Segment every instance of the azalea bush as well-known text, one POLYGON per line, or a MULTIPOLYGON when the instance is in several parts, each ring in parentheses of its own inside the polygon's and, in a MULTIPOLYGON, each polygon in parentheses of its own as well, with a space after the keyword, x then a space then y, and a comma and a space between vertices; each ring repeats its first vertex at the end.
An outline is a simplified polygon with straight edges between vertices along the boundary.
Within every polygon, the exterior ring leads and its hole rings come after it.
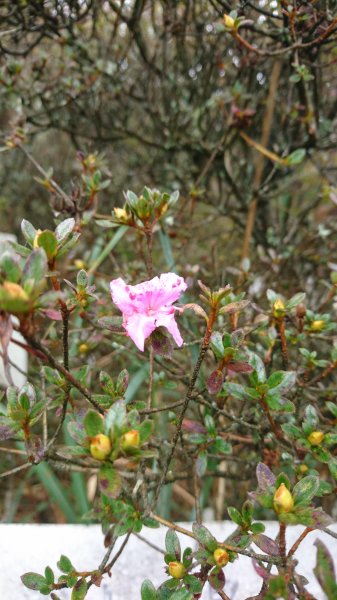
MULTIPOLYGON (((162 584, 156 589, 149 573, 140 590, 142 600, 200 598, 206 582, 226 599, 226 564, 249 555, 261 580, 261 598, 309 598, 294 556, 306 536, 318 529, 337 537, 330 528, 337 474, 337 409, 334 399, 333 375, 337 365, 337 348, 334 344, 335 320, 330 310, 336 287, 335 265, 330 265, 331 283, 319 307, 299 288, 290 298, 274 289, 267 289, 257 304, 247 292, 255 274, 242 273, 221 287, 212 285, 212 276, 200 281, 189 265, 170 263, 170 270, 162 270, 163 258, 173 259, 174 249, 164 227, 179 211, 179 194, 145 188, 138 194, 128 191, 122 204, 109 215, 81 208, 97 202, 100 189, 85 185, 75 217, 56 216, 56 227, 41 230, 23 219, 20 243, 2 242, 0 260, 1 351, 9 386, 1 399, 0 436, 14 465, 3 466, 2 478, 47 464, 61 480, 64 473, 83 474, 98 483, 84 520, 101 524, 107 550, 96 570, 77 572, 76 557, 61 556, 56 569, 46 565, 45 573, 25 572, 21 581, 28 588, 57 599, 60 588, 71 588, 73 600, 84 598, 92 585, 99 586, 104 576, 110 573, 120 553, 114 549, 121 535, 126 553, 129 536, 163 524, 167 529, 162 584), (20 331, 31 362, 27 381, 19 390, 12 382, 14 366, 7 353, 13 330, 20 331), (176 523, 187 515, 176 509, 167 514, 167 488, 173 493, 177 485, 194 497, 193 524, 188 530, 176 523), (216 517, 231 519, 236 527, 230 538, 217 540, 203 520, 205 507, 212 508, 216 517), (86 239, 91 229, 102 232, 99 255, 86 249, 86 239), (304 525, 304 530, 292 547, 286 547, 286 528, 294 524, 304 525), (275 541, 265 535, 262 519, 279 521, 279 533, 275 541), (182 549, 176 531, 195 541, 182 549), (232 481, 229 491, 223 491, 222 478, 232 481)), ((326 545, 317 540, 316 578, 329 598, 335 597, 337 588, 332 560, 326 545)), ((68 197, 66 192, 52 180, 51 193, 68 197)), ((101 181, 101 176, 93 167, 90 181, 101 181)), ((88 183, 85 165, 81 182, 88 183)))
POLYGON ((208 585, 226 600, 226 565, 248 555, 261 582, 260 598, 311 598, 296 560, 304 538, 311 539, 316 559, 314 574, 327 598, 337 598, 336 576, 328 545, 316 539, 316 529, 336 538, 330 526, 336 515, 337 439, 336 371, 337 367, 336 160, 336 20, 334 2, 246 2, 215 0, 101 2, 97 0, 4 3, 0 10, 1 100, 0 214, 3 227, 18 238, 0 243, 0 347, 7 385, 0 390, 0 471, 4 519, 99 523, 102 528, 102 560, 95 570, 78 571, 76 556, 61 556, 57 565, 47 565, 44 573, 23 573, 22 582, 28 588, 55 599, 67 589, 73 600, 90 597, 90 588, 108 577, 131 536, 159 526, 167 528, 161 585, 157 589, 148 572, 140 589, 141 600, 189 600, 202 597, 208 585), (10 341, 28 352, 29 366, 24 385, 16 385, 18 371, 9 354, 10 341), (233 533, 226 539, 216 539, 205 517, 233 521, 233 533), (304 528, 292 546, 286 545, 286 530, 296 523, 304 528), (264 519, 278 521, 278 535, 274 540, 265 534, 264 519), (26 492, 27 510, 18 502, 26 492))

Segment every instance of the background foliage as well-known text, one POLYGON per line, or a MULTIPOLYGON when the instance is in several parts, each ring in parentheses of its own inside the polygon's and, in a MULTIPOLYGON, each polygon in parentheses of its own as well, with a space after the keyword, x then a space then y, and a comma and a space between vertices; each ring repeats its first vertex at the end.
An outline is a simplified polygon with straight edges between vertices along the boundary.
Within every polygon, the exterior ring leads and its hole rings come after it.
MULTIPOLYGON (((0 211, 2 230, 18 234, 20 259, 7 257, 14 251, 7 246, 1 264, 1 338, 3 355, 9 331, 8 312, 17 315, 30 353, 29 380, 37 390, 4 396, 0 405, 4 420, 10 417, 22 429, 30 409, 34 434, 5 442, 0 464, 4 473, 20 466, 21 451, 37 467, 8 476, 2 500, 3 520, 78 522, 97 497, 97 465, 84 466, 80 450, 68 450, 74 443, 74 413, 80 422, 88 408, 82 398, 105 403, 104 410, 125 394, 127 406, 139 411, 141 423, 151 416, 155 433, 147 448, 149 430, 142 433, 148 454, 147 493, 160 492, 157 515, 164 520, 199 519, 206 507, 217 518, 223 518, 231 506, 230 518, 245 531, 247 524, 240 513, 247 491, 256 487, 255 468, 260 461, 277 474, 285 471, 289 490, 306 477, 319 478, 305 498, 309 504, 317 491, 324 509, 335 516, 336 442, 335 368, 336 276, 336 110, 337 106, 336 1, 315 2, 264 0, 256 2, 135 0, 71 2, 17 2, 1 4, 0 124, 2 135, 0 211), (170 270, 184 277, 189 287, 181 302, 193 306, 178 319, 186 347, 173 353, 166 338, 152 339, 152 354, 141 354, 121 333, 119 314, 109 299, 108 281, 121 276, 132 284, 170 270), (160 482, 159 474, 168 456, 155 455, 165 439, 168 453, 177 430, 181 437, 174 479, 160 482), (50 454, 45 462, 46 413, 42 410, 47 399, 50 454), (207 303, 218 320, 206 325, 198 302, 207 313, 207 303), (14 299, 7 282, 21 286, 27 296, 14 299), (61 376, 53 361, 70 371, 78 386, 61 376), (198 280, 202 280, 205 299, 200 304, 198 280), (193 369, 204 351, 192 389, 193 369), (154 413, 148 413, 148 397, 153 403, 154 413), (317 444, 313 432, 325 435, 317 444), (225 288, 218 298, 210 293, 225 288), (52 450, 57 441, 64 449, 52 450)), ((116 505, 125 531, 143 524, 116 505)), ((257 519, 273 516, 271 496, 255 512, 257 519)), ((120 486, 102 466, 100 478, 116 491, 120 486)), ((87 417, 87 436, 99 434, 94 415, 87 417)), ((197 529, 194 536, 208 552, 215 550, 197 529)), ((121 435, 137 422, 130 419, 118 430, 121 435)), ((298 522, 313 525, 308 515, 298 522)), ((320 547, 321 563, 328 558, 320 547)), ((148 597, 155 598, 148 582, 148 597)))

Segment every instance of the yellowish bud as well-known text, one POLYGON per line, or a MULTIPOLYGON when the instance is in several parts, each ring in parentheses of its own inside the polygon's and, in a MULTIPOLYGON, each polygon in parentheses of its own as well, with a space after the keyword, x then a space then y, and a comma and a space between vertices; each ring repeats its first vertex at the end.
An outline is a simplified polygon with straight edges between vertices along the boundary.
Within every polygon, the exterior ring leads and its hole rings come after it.
POLYGON ((186 570, 185 566, 180 562, 176 561, 174 562, 169 562, 168 569, 170 575, 174 578, 178 579, 183 578, 186 572, 186 570))
POLYGON ((90 452, 93 457, 98 460, 105 460, 111 452, 112 448, 111 440, 107 435, 103 434, 99 434, 92 438, 90 446, 90 452))
POLYGON ((115 207, 114 210, 116 219, 124 221, 127 220, 128 216, 126 210, 122 208, 115 207))
POLYGON ((323 320, 315 320, 311 322, 310 327, 311 331, 317 332, 322 330, 325 326, 325 321, 323 320))
POLYGON ((125 451, 136 449, 139 447, 140 442, 140 438, 139 431, 137 430, 130 430, 123 435, 121 439, 121 448, 125 451))
POLYGON ((40 230, 39 228, 36 232, 36 233, 33 244, 34 249, 38 249, 39 248, 38 241, 39 237, 42 232, 41 228, 40 230))
POLYGON ((310 434, 307 438, 307 439, 311 445, 316 446, 320 445, 324 438, 324 433, 320 431, 314 431, 310 433, 310 434))
POLYGON ((301 474, 305 474, 309 469, 309 467, 305 464, 303 463, 299 465, 298 469, 301 474))
POLYGON ((90 347, 89 346, 89 345, 85 343, 81 343, 83 344, 80 344, 79 348, 78 348, 80 353, 83 354, 87 353, 88 352, 90 347))
POLYGON ((75 267, 80 270, 82 269, 86 269, 86 264, 83 260, 79 259, 76 259, 74 262, 75 267))
POLYGON ((229 560, 229 556, 225 549, 219 548, 218 548, 213 552, 213 557, 216 563, 219 567, 223 567, 227 564, 229 560))
POLYGON ((284 316, 286 311, 284 302, 279 298, 274 302, 273 307, 273 316, 278 318, 284 316))
POLYGON ((29 299, 27 294, 24 290, 19 284, 12 282, 5 281, 2 286, 2 288, 6 293, 8 299, 27 301, 29 299))
POLYGON ((294 501, 292 495, 283 482, 281 484, 274 494, 274 499, 273 506, 274 504, 274 509, 278 514, 291 512, 294 506, 294 501))
POLYGON ((235 20, 231 17, 229 15, 225 14, 223 18, 224 22, 225 25, 227 29, 234 30, 235 28, 235 20))
POLYGON ((92 168, 96 167, 97 163, 97 158, 96 154, 90 154, 85 158, 84 163, 88 168, 92 168))

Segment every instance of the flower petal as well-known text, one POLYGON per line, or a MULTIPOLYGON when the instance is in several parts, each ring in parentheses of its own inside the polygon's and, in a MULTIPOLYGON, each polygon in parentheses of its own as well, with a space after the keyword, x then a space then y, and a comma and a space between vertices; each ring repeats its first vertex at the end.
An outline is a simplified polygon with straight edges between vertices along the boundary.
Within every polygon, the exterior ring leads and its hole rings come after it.
POLYGON ((130 299, 130 292, 133 286, 129 286, 120 278, 110 281, 110 287, 112 299, 114 303, 124 314, 129 315, 133 314, 135 311, 134 303, 132 297, 130 299))
POLYGON ((144 351, 144 343, 146 338, 149 337, 156 327, 155 316, 151 315, 151 316, 135 313, 126 318, 123 325, 127 332, 129 336, 133 341, 140 351, 144 351))
POLYGON ((162 326, 167 328, 167 329, 174 339, 176 343, 179 347, 183 345, 183 340, 174 317, 174 310, 168 314, 162 313, 157 315, 156 320, 156 326, 158 327, 162 326))

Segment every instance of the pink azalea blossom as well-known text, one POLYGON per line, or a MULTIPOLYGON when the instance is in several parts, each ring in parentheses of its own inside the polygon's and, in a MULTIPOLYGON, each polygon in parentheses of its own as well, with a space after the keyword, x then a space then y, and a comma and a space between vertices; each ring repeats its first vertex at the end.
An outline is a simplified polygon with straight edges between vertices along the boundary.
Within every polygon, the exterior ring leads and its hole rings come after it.
POLYGON ((152 279, 133 286, 127 284, 120 278, 111 281, 110 286, 113 301, 123 314, 123 326, 138 348, 143 352, 145 339, 158 327, 166 327, 179 347, 184 343, 173 315, 178 308, 171 305, 180 297, 182 292, 188 287, 183 278, 173 273, 165 273, 152 279))

